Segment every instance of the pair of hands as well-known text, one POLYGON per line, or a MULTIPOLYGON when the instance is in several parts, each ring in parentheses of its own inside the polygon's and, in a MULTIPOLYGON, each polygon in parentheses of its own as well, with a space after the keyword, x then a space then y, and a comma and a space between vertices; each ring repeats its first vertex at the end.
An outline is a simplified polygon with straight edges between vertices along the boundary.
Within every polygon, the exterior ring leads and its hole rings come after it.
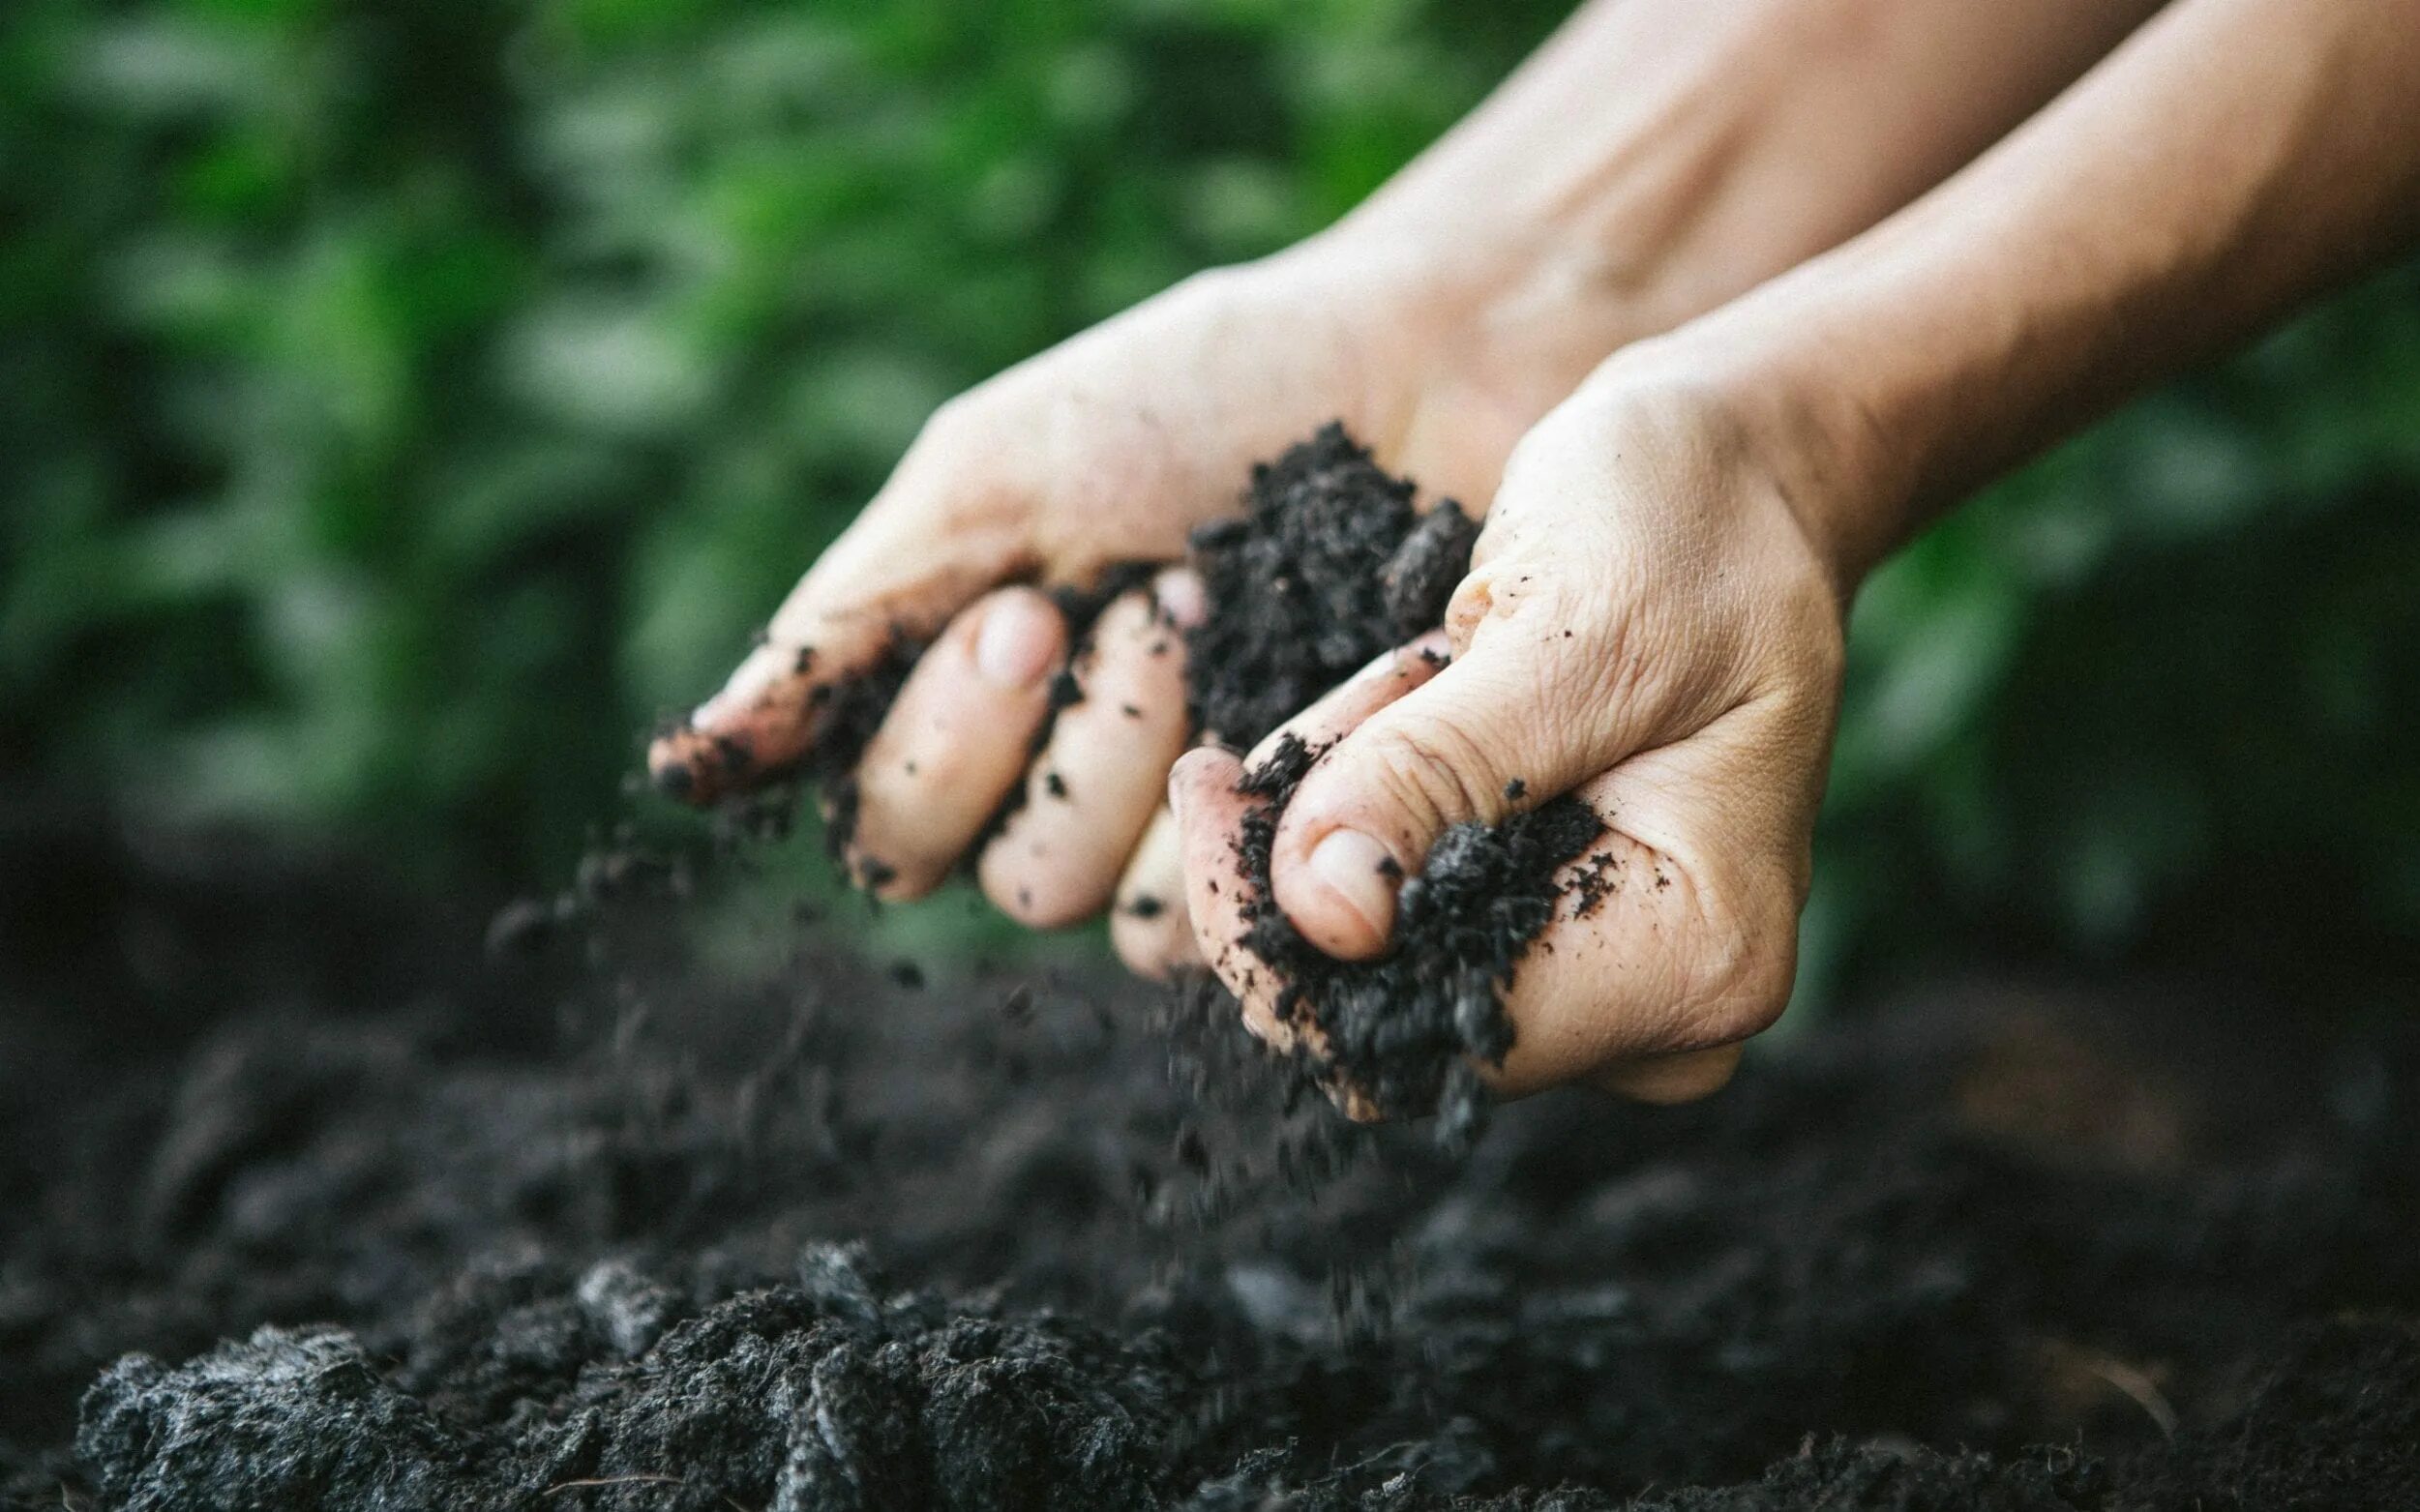
POLYGON ((1112 904, 1119 952, 1146 973, 1207 962, 1270 1034, 1270 973, 1237 943, 1235 756, 1186 753, 1179 632, 1202 602, 1180 571, 1111 607, 1072 665, 1085 693, 1034 754, 1069 632, 1034 584, 1088 584, 1116 563, 1180 560, 1192 527, 1235 509, 1248 467, 1338 417, 1389 468, 1486 511, 1473 564, 1443 627, 1450 667, 1398 658, 1300 713, 1297 729, 1330 749, 1297 790, 1274 836, 1274 898, 1308 941, 1342 959, 1385 950, 1394 892, 1449 823, 1575 791, 1611 828, 1621 885, 1600 906, 1554 922, 1507 994, 1516 1041, 1494 1080, 1512 1091, 1583 1079, 1650 1098, 1709 1090, 1787 996, 1816 801, 1837 712, 1844 607, 1855 578, 1923 517, 2140 385, 2244 339, 2302 300, 2420 240, 2420 138, 2403 127, 2420 72, 2419 0, 2076 0, 2000 8, 1933 0, 1597 0, 1457 130, 1334 229, 1272 261, 1197 279, 987 383, 940 412, 872 506, 795 590, 730 686, 650 755, 658 776, 696 794, 807 754, 841 679, 882 659, 897 630, 936 637, 859 766, 858 874, 897 898, 936 886, 1019 782, 1031 800, 978 858, 985 892, 1030 925, 1066 924, 1112 904))
POLYGON ((1121 561, 1179 561, 1193 527, 1236 510, 1249 468, 1339 415, 1389 467, 1485 509, 1482 534, 1441 633, 1331 693, 1286 726, 1328 751, 1282 816, 1271 865, 1276 900, 1313 945, 1347 960, 1386 950, 1396 888, 1446 826, 1574 791, 1605 819, 1618 865, 1614 894, 1585 918, 1558 917, 1507 996, 1515 1048, 1485 1076, 1511 1092, 1578 1080, 1658 1100, 1711 1091, 1787 999, 1813 818, 1837 697, 1843 588, 1795 512, 1757 424, 1669 377, 1610 369, 1561 398, 1556 353, 1447 295, 1416 293, 1319 246, 1189 282, 971 392, 936 415, 872 505, 793 591, 729 686, 650 755, 702 797, 726 775, 780 767, 815 742, 830 687, 878 660, 898 631, 933 638, 859 761, 852 870, 888 899, 928 893, 979 843, 976 875, 993 903, 1031 927, 1065 926, 1109 908, 1119 955, 1149 976, 1206 963, 1237 992, 1256 1031, 1276 1037, 1270 972, 1244 952, 1234 840, 1244 809, 1234 753, 1187 747, 1181 631, 1203 613, 1201 586, 1180 566, 1109 605, 1081 646, 1040 585, 1085 584, 1121 561), (1064 666, 1085 695, 1052 718, 1051 685, 1064 666), (985 823, 1018 784, 1028 799, 997 835, 985 823), (1442 673, 1417 651, 1449 649, 1442 673))

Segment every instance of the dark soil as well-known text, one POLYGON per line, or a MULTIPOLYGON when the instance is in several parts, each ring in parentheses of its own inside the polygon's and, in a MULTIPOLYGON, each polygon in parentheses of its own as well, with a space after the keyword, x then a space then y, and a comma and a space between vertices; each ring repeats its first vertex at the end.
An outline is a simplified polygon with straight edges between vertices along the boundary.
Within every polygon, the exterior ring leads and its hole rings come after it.
MULTIPOLYGON (((739 738, 718 738, 709 758, 714 767, 702 785, 689 767, 673 763, 656 773, 656 786, 667 797, 687 801, 772 785, 791 794, 801 784, 822 794, 825 851, 836 862, 844 859, 857 832, 859 796, 856 767, 929 642, 895 626, 888 641, 870 667, 815 690, 818 739, 799 758, 778 767, 766 766, 739 738)), ((1074 665, 1080 663, 1098 616, 1120 594, 1147 585, 1156 570, 1150 563, 1116 563, 1086 587, 1061 585, 1050 594, 1067 626, 1074 665)), ((1033 737, 1032 750, 1037 755, 1046 745, 1059 712, 1083 700, 1081 682, 1071 669, 1061 669, 1051 686, 1048 717, 1033 737)), ((985 823, 969 862, 1027 801, 1026 788, 1019 783, 985 823)), ((866 856, 857 859, 851 881, 872 889, 889 880, 889 867, 880 857, 866 856)), ((816 648, 810 646, 797 651, 797 670, 803 674, 815 665, 816 648)))
POLYGON ((1255 466, 1242 516, 1204 526, 1194 534, 1192 559, 1204 581, 1210 612, 1187 637, 1189 691, 1195 726, 1237 750, 1246 750, 1377 656, 1439 625, 1467 568, 1479 528, 1454 500, 1441 500, 1424 515, 1414 508, 1415 483, 1390 477, 1335 422, 1272 461, 1255 466))
MULTIPOLYGON (((1479 527, 1452 499, 1418 512, 1413 481, 1390 477, 1334 422, 1271 461, 1255 466, 1240 516, 1200 528, 1193 539, 1190 559, 1204 580, 1210 610, 1205 623, 1187 632, 1189 714, 1196 728, 1245 749, 1381 653, 1437 626, 1467 567, 1479 527)), ((716 793, 770 778, 802 780, 824 796, 826 846, 836 859, 846 852, 857 828, 855 768, 925 645, 901 632, 874 667, 822 690, 819 740, 800 760, 778 772, 758 771, 744 745, 726 740, 714 754, 722 768, 702 790, 716 793)), ((1092 625, 1117 596, 1149 583, 1154 563, 1115 563, 1092 584, 1052 590, 1070 631, 1071 667, 1081 663, 1092 625)), ((1050 713, 1032 748, 1041 751, 1059 711, 1082 699, 1081 681, 1070 668, 1054 681, 1050 713)), ((984 826, 972 854, 1025 805, 1029 791, 1020 782, 984 826)), ((670 797, 686 798, 697 788, 687 769, 673 766, 658 778, 670 797)), ((870 887, 888 879, 880 857, 863 857, 851 880, 870 887)), ((815 651, 801 650, 802 671, 815 651)))
POLYGON ((826 942, 754 979, 675 970, 672 954, 615 944, 604 980, 463 961, 463 927, 423 928, 344 871, 285 871, 244 849, 128 852, 83 829, 71 838, 8 835, 0 905, 0 1487, 24 1507, 696 1509, 961 1507, 1765 1509, 2390 1509, 2420 1505, 2420 1046, 2407 1023, 2324 1034, 2284 1006, 2197 994, 1940 992, 1753 1055, 1731 1092, 1677 1112, 1556 1096, 1509 1108, 1461 1163, 1413 1133, 1347 1131, 1316 1097, 1296 1107, 1208 999, 938 973, 917 993, 826 942))

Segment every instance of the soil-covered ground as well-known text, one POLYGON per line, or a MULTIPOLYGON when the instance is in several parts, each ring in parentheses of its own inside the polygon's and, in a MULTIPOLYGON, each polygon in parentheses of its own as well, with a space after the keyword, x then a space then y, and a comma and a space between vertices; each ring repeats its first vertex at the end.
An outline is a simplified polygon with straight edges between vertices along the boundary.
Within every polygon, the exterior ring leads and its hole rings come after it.
POLYGON ((1467 1158, 1449 1160, 1417 1130, 1360 1133, 1266 1069, 1207 994, 1175 1001, 1141 986, 917 974, 850 959, 851 915, 755 976, 696 973, 672 952, 609 940, 605 970, 479 960, 474 922, 418 919, 338 872, 268 864, 252 850, 132 845, 83 823, 10 828, 0 896, 0 1487, 24 1507, 691 1509, 1001 1507, 1842 1509, 2412 1508, 2420 1497, 2420 1046, 2404 1023, 2316 1033, 2302 1004, 1998 987, 1925 993, 1753 1053, 1735 1087, 1701 1106, 1660 1112, 1568 1095, 1503 1110, 1467 1158))
MULTIPOLYGON (((2407 1020, 2317 1033, 2303 1007, 2182 994, 1935 991, 1770 1050, 1708 1105, 1655 1112, 1573 1095, 1509 1109, 1481 1136, 1464 1056, 1500 1056, 1511 1032, 1493 995, 1555 908, 1587 908, 1594 814, 1545 795, 1499 828, 1457 827, 1404 888, 1396 951, 1361 966, 1319 959, 1267 904, 1270 829, 1314 754, 1293 744, 1259 769, 1240 859, 1260 896, 1249 942, 1293 983, 1280 1010, 1321 1029, 1322 1061, 1277 1064, 1247 1040, 1225 994, 861 961, 859 916, 773 931, 741 954, 680 922, 692 874, 617 844, 556 903, 518 906, 486 931, 369 895, 358 869, 297 867, 240 845, 171 845, 93 823, 0 822, 0 1495, 26 1507, 873 1511, 895 1508, 1423 1509, 2375 1509, 2420 1507, 2420 1039, 2407 1020), (1440 1107, 1449 1137, 1346 1126, 1316 1088, 1338 1076, 1391 1111, 1440 1107)), ((1376 653, 1437 622, 1476 533, 1331 428, 1256 472, 1240 517, 1195 541, 1213 613, 1191 637, 1197 723, 1240 747, 1376 653)), ((904 637, 878 670, 840 691, 823 746, 802 768, 849 822, 848 766, 915 655, 904 637)), ((781 831, 776 801, 725 816, 736 830, 781 831)), ((1065 602, 1077 625, 1140 570, 1065 602)))

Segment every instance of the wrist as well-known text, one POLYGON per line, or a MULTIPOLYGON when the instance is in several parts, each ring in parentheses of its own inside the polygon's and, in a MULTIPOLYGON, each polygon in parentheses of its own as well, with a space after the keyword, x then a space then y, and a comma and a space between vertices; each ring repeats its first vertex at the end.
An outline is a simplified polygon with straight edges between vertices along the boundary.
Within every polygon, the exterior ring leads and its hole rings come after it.
POLYGON ((1353 315, 1398 378, 1411 373, 1423 390, 1459 390, 1489 395, 1490 408, 1521 416, 1514 434, 1569 395, 1609 353, 1673 323, 1653 309, 1651 281, 1642 271, 1609 261, 1601 247, 1569 229, 1537 219, 1503 217, 1481 229, 1420 211, 1421 194, 1384 194, 1333 226, 1271 259, 1280 276, 1300 281, 1353 315))
POLYGON ((1909 533, 1913 516, 1912 446, 1893 434, 1859 385, 1826 357, 1824 343, 1750 321, 1721 322, 1711 319, 1627 347, 1592 372, 1583 391, 1612 404, 1651 405, 1689 417, 1690 429, 1725 464, 1748 470, 1787 511, 1845 605, 1865 577, 1909 533))

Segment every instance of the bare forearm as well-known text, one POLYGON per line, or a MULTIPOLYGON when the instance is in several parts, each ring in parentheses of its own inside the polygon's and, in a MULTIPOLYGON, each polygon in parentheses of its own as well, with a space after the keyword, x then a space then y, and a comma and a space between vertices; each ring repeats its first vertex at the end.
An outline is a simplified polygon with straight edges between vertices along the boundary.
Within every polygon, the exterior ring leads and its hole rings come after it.
POLYGON ((1624 341, 1684 321, 1862 230, 1940 181, 2066 86, 2158 8, 2161 0, 2034 0, 2012 6, 1931 0, 1593 0, 1475 113, 1330 234, 1363 255, 1385 257, 1389 247, 1429 275, 1441 259, 1472 300, 1567 325, 1578 374, 1624 341))
POLYGON ((2383 260, 2420 232, 2420 4, 2412 0, 2181 0, 2061 100, 1941 189, 1895 219, 1629 360, 1629 368, 1715 373, 1741 392, 1768 388, 1816 417, 1827 472, 1851 486, 1809 489, 1850 575, 1862 570, 1936 508, 2142 385, 2245 338, 2303 299, 2383 260))

